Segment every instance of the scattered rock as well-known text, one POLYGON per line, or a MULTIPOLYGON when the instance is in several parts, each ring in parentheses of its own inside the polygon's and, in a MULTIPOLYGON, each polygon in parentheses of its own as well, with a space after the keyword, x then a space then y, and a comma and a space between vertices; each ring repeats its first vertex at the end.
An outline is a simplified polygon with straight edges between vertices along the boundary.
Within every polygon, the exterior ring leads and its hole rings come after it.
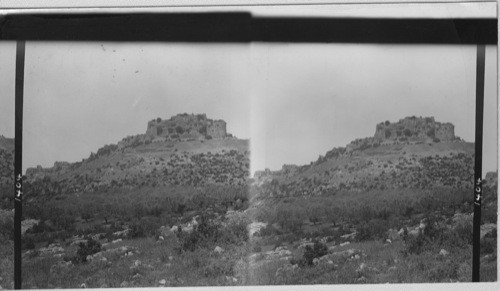
POLYGON ((356 236, 356 232, 353 232, 353 233, 342 235, 341 238, 346 239, 352 239, 356 236))
POLYGON ((266 227, 267 225, 267 223, 261 222, 252 222, 248 227, 249 236, 251 237, 256 233, 260 231, 261 229, 266 227))
POLYGON ((328 247, 328 252, 330 252, 330 253, 334 251, 334 248, 335 250, 337 246, 333 245, 333 246, 328 247))
POLYGON ((105 237, 107 235, 104 233, 99 233, 91 236, 92 239, 97 241, 105 237))
POLYGON ((397 230, 390 229, 387 231, 388 239, 389 240, 394 241, 399 239, 400 237, 401 236, 397 230))
POLYGON ((418 228, 414 229, 408 232, 408 235, 414 236, 415 237, 419 235, 420 234, 420 230, 421 229, 418 228))
POLYGON ((130 229, 124 229, 126 230, 118 231, 113 233, 114 236, 119 237, 126 238, 128 235, 130 231, 130 229))

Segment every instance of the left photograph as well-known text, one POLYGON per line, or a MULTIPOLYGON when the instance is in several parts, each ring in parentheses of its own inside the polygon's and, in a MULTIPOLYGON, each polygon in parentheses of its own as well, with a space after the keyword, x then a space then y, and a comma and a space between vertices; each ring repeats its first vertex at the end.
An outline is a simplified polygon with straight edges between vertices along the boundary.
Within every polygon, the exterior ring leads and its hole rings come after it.
MULTIPOLYGON (((250 154, 249 77, 249 54, 247 45, 124 43, 27 42, 25 60, 23 155, 24 190, 22 232, 22 289, 41 288, 81 288, 223 285, 237 285, 237 262, 249 254, 247 225, 251 222, 245 211, 249 205, 250 154)), ((2 97, 0 138, 1 233, 0 287, 13 289, 13 211, 12 188, 13 182, 14 88, 15 42, 0 45, 0 70, 7 70, 0 81, 6 90, 2 97)))

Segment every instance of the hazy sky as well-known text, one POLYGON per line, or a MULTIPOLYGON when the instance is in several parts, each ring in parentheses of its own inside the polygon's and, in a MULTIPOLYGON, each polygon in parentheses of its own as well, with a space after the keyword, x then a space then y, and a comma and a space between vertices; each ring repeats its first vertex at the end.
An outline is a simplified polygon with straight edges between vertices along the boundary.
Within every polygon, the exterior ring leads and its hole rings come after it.
MULTIPOLYGON (((115 143, 128 135, 145 133, 148 120, 158 117, 167 118, 178 113, 206 113, 209 118, 226 120, 228 131, 241 138, 252 138, 252 172, 264 168, 279 169, 285 163, 305 164, 334 147, 344 146, 355 138, 373 136, 376 123, 387 120, 394 122, 406 116, 434 116, 437 121, 454 123, 456 134, 468 141, 474 141, 475 71, 475 46, 431 46, 331 44, 269 44, 259 43, 237 45, 108 43, 50 43, 28 42, 26 50, 24 142, 24 168, 40 165, 50 166, 56 161, 79 161, 105 144, 115 143)), ((496 170, 497 97, 496 46, 487 48, 484 171, 496 170)), ((0 113, 0 134, 13 138, 15 45, 0 42, 0 85, 2 89, 0 113)))

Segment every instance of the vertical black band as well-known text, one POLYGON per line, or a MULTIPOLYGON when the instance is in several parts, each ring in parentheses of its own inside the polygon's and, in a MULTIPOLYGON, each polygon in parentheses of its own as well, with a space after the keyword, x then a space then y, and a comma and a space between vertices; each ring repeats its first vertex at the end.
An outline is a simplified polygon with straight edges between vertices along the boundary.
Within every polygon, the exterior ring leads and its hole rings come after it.
POLYGON ((481 213, 482 191, 482 156, 483 134, 483 118, 484 96, 485 55, 485 45, 477 45, 477 59, 476 82, 476 99, 475 128, 475 147, 474 190, 474 207, 473 230, 473 251, 472 274, 472 282, 480 282, 480 231, 481 213))
POLYGON ((15 93, 15 142, 14 179, 15 194, 14 199, 15 208, 14 225, 14 289, 21 289, 22 274, 21 269, 21 243, 21 229, 22 207, 22 195, 23 191, 22 186, 22 139, 23 117, 23 104, 24 82, 25 49, 25 41, 17 41, 16 60, 15 93))

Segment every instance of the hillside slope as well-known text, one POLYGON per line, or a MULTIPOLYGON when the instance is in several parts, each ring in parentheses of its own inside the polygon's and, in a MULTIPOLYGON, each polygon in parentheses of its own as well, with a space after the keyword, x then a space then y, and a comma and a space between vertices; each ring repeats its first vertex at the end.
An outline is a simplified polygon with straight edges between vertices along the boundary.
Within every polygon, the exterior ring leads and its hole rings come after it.
POLYGON ((14 139, 4 137, 3 135, 0 135, 0 208, 12 208, 13 187, 14 165, 14 139))
POLYGON ((261 190, 261 194, 265 196, 310 196, 330 194, 342 190, 362 191, 406 188, 427 189, 443 186, 457 188, 470 187, 473 175, 474 144, 463 141, 459 138, 454 136, 452 124, 435 122, 433 118, 424 118, 408 117, 393 124, 387 121, 377 125, 375 136, 356 140, 344 147, 334 148, 310 164, 301 166, 285 165, 278 171, 260 171, 255 174, 255 183, 261 190))
MULTIPOLYGON (((200 186, 211 184, 241 186, 245 185, 249 175, 249 144, 248 140, 237 139, 226 133, 224 128, 224 134, 220 134, 216 137, 200 135, 193 139, 188 136, 160 138, 149 133, 126 137, 118 143, 104 146, 87 158, 75 163, 57 162, 50 168, 29 168, 26 172, 28 186, 26 188, 28 197, 34 197, 40 195, 58 195, 64 193, 70 193, 104 191, 114 188, 129 188, 141 186, 158 186, 177 185, 200 186)), ((185 122, 179 131, 188 132, 191 123, 185 122)), ((179 115, 184 118, 193 118, 198 122, 198 115, 179 115)), ((148 129, 150 132, 152 127, 150 121, 148 129)))

